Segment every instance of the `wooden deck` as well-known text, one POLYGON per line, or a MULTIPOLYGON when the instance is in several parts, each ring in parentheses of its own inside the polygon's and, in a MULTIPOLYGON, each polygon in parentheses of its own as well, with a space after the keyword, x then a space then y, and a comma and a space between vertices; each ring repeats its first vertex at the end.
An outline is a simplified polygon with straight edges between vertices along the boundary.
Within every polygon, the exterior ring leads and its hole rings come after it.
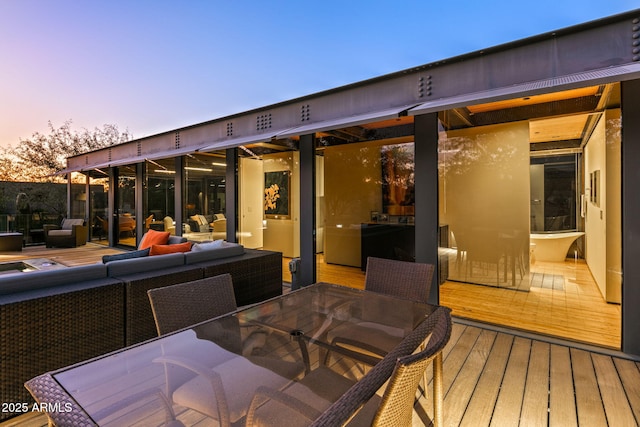
MULTIPOLYGON (((636 426, 640 425, 640 359, 635 360, 620 353, 604 349, 480 323, 455 318, 452 337, 444 352, 445 426, 636 426)), ((68 249, 27 248, 21 253, 0 253, 0 261, 40 257, 49 258, 68 265, 98 262, 103 254, 119 251, 96 244, 89 244, 80 248, 68 249)), ((30 414, 4 422, 0 426, 38 427, 47 425, 46 417, 38 414, 30 414)), ((432 413, 431 399, 422 397, 416 406, 413 426, 423 426, 421 415, 432 413)), ((354 271, 354 277, 363 273, 354 271)))
MULTIPOLYGON (((452 337, 444 352, 445 426, 563 426, 638 426, 640 422, 640 363, 617 355, 606 354, 590 349, 549 342, 467 324, 454 320, 452 337)), ((43 415, 29 414, 0 424, 0 426, 43 427, 48 423, 43 415)), ((433 414, 430 396, 420 398, 414 412, 413 426, 423 426, 424 414, 433 414)))
MULTIPOLYGON (((445 426, 637 426, 640 422, 640 363, 626 358, 620 354, 599 352, 599 349, 574 346, 567 343, 545 341, 534 335, 528 337, 455 321, 451 339, 444 352, 445 426)), ((431 414, 430 399, 420 399, 420 408, 431 414)), ((414 417, 414 426, 422 425, 416 413, 414 417)))
POLYGON ((74 248, 47 248, 43 245, 35 246, 27 246, 20 252, 0 252, 0 262, 16 261, 20 260, 36 258, 46 258, 67 266, 73 266, 91 264, 101 261, 103 255, 107 255, 124 252, 123 250, 96 243, 88 243, 85 245, 74 248))

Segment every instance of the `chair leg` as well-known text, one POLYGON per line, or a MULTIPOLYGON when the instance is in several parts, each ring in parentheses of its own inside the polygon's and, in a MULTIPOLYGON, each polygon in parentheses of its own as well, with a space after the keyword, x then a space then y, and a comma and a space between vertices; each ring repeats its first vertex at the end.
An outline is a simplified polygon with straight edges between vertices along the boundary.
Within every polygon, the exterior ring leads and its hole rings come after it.
POLYGON ((434 375, 433 384, 434 389, 433 394, 434 418, 434 427, 441 427, 444 425, 443 418, 443 359, 442 352, 440 352, 434 357, 433 370, 434 375))

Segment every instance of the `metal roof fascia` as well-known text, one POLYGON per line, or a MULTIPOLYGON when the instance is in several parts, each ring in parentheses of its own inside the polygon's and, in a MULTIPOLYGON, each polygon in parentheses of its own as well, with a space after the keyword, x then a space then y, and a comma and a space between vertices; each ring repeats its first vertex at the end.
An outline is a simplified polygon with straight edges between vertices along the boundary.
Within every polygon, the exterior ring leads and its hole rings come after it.
MULTIPOLYGON (((96 164, 83 165, 79 170, 79 171, 89 171, 94 169, 98 169, 106 167, 115 167, 125 165, 140 163, 148 159, 153 160, 164 158, 170 158, 179 155, 195 152, 197 151, 198 147, 184 147, 180 149, 175 149, 142 155, 134 157, 130 157, 123 159, 107 161, 96 164)), ((78 170, 69 170, 72 171, 78 171, 78 170)))
MULTIPOLYGON (((201 152, 216 150, 220 150, 230 148, 234 148, 239 146, 244 145, 260 142, 264 142, 269 141, 277 136, 279 134, 274 132, 264 134, 260 135, 254 135, 235 138, 225 140, 216 142, 203 147, 197 150, 201 152)), ((280 131, 281 132, 287 132, 288 130, 280 131)))
POLYGON ((281 138, 285 138, 297 135, 303 135, 323 131, 327 131, 337 129, 348 126, 355 126, 368 123, 375 121, 397 118, 403 112, 415 107, 418 105, 414 103, 408 105, 356 115, 355 116, 343 117, 300 126, 278 133, 276 137, 281 138))
POLYGON ((92 164, 84 165, 78 170, 81 171, 89 171, 95 169, 101 169, 99 168, 109 167, 112 162, 108 161, 109 162, 104 162, 96 164, 92 164))
POLYGON ((417 115, 436 112, 461 107, 504 100, 520 96, 549 93, 551 88, 555 91, 584 87, 586 85, 593 85, 640 78, 640 63, 634 63, 569 75, 520 84, 467 94, 448 97, 424 103, 413 108, 408 111, 408 115, 417 115))

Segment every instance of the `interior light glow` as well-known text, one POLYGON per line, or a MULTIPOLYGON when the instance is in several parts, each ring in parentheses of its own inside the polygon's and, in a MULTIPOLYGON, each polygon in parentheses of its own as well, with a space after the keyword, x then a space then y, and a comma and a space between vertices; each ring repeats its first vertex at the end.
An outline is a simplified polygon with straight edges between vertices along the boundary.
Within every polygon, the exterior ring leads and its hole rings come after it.
POLYGON ((183 169, 187 170, 196 171, 210 172, 214 171, 210 168, 206 168, 192 167, 188 167, 188 166, 183 169))
POLYGON ((154 172, 158 173, 175 174, 175 171, 164 169, 155 169, 154 172))
POLYGON ((226 163, 214 162, 212 162, 213 167, 214 166, 217 166, 226 167, 226 163))

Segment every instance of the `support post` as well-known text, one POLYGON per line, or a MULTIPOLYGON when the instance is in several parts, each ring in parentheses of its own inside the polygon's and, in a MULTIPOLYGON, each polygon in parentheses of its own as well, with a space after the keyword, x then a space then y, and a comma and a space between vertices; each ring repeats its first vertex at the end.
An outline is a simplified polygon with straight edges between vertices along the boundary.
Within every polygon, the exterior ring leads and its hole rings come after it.
POLYGON ((300 269, 300 286, 307 286, 316 282, 316 202, 316 169, 315 146, 315 134, 300 135, 300 138, 300 242, 300 269))
POLYGON ((416 116, 414 121, 415 129, 415 243, 415 253, 416 261, 436 265, 430 291, 429 302, 433 304, 439 304, 438 275, 439 271, 438 258, 438 237, 439 221, 438 202, 438 119, 437 112, 416 116))

